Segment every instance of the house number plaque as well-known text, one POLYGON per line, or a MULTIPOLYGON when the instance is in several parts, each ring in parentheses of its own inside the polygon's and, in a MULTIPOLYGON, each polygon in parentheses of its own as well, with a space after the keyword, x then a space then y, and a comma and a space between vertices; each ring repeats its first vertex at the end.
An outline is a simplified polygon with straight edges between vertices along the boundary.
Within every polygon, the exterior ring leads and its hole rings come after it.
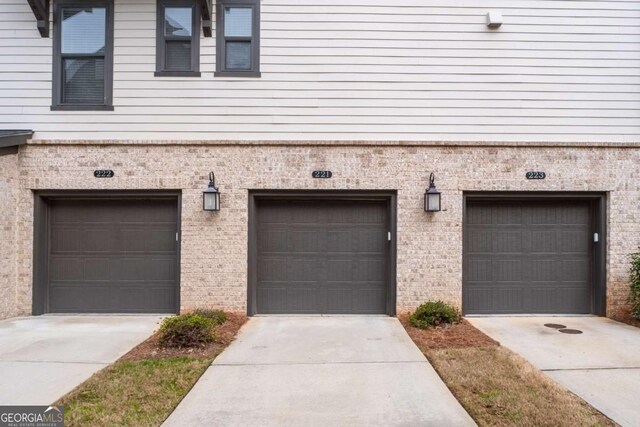
POLYGON ((325 171, 319 170, 317 171, 313 171, 312 174, 312 178, 331 178, 332 176, 332 172, 330 171, 325 171))
POLYGON ((95 170, 94 173, 94 177, 97 178, 110 178, 114 177, 114 171, 112 170, 95 170))
POLYGON ((526 175, 526 179, 540 180, 546 178, 546 173, 544 172, 535 171, 531 172, 527 172, 526 175))

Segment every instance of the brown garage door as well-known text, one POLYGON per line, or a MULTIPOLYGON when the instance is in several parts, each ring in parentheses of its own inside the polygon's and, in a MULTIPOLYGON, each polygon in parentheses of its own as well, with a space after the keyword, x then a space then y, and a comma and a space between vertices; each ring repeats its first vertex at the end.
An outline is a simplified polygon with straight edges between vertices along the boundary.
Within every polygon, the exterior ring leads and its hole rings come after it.
POLYGON ((470 201, 467 206, 465 226, 464 257, 463 307, 466 314, 559 313, 591 313, 591 261, 592 231, 590 206, 588 202, 556 201, 470 201))
POLYGON ((388 212, 386 203, 378 201, 275 201, 263 200, 257 202, 257 313, 386 313, 387 284, 388 212))
POLYGON ((94 313, 111 312, 152 313, 163 312, 172 313, 177 311, 178 257, 176 237, 178 216, 176 199, 162 199, 152 200, 127 199, 121 200, 50 200, 49 236, 48 312, 90 312, 94 313))

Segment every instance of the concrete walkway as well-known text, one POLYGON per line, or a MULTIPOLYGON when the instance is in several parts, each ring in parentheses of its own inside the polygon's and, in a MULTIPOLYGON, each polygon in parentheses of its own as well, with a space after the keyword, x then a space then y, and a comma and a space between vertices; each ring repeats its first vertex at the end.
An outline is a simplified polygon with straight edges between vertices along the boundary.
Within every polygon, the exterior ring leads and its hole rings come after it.
POLYGON ((146 339, 157 327, 160 316, 68 316, 48 315, 44 316, 12 319, 0 321, 0 405, 49 405, 87 379, 94 373, 116 360, 136 345, 146 339))
POLYGON ((243 328, 237 340, 219 356, 166 422, 165 426, 343 426, 474 426, 474 422, 455 399, 395 318, 371 316, 323 317, 253 317, 243 328))
POLYGON ((600 317, 480 317, 467 319, 475 326, 508 348, 518 353, 539 369, 618 423, 623 426, 640 426, 640 411, 638 407, 640 392, 640 329, 600 317), (548 323, 562 324, 572 329, 581 330, 582 334, 572 335, 564 334, 543 325, 548 323))

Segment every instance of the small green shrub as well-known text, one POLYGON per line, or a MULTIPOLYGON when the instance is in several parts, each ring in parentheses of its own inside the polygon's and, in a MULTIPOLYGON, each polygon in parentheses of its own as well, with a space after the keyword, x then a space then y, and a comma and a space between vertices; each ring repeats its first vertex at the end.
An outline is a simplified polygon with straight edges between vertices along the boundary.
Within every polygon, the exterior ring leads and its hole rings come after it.
POLYGON ((629 301, 632 305, 632 314, 635 318, 640 319, 640 252, 631 254, 630 281, 630 294, 629 301))
POLYGON ((167 347, 192 347, 211 342, 215 339, 213 331, 214 323, 212 319, 193 313, 166 318, 162 323, 160 329, 160 337, 159 339, 160 345, 167 347))
POLYGON ((418 307, 414 313, 409 316, 409 323, 413 326, 418 328, 425 329, 431 326, 437 326, 443 324, 451 324, 460 322, 462 316, 456 308, 441 301, 428 301, 418 307))
POLYGON ((207 309, 197 309, 192 313, 197 314, 210 319, 214 322, 215 325, 220 325, 226 321, 227 317, 225 312, 221 310, 207 309))

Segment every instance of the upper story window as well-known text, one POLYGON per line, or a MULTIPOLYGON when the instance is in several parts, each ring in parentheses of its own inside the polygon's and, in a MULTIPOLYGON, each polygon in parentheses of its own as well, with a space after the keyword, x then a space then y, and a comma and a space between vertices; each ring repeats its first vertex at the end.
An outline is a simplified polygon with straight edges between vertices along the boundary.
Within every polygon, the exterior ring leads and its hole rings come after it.
POLYGON ((54 16, 53 89, 52 109, 89 110, 112 110, 113 54, 113 7, 112 0, 58 0, 55 4, 54 16))
POLYGON ((200 76, 199 67, 200 16, 195 0, 158 0, 157 25, 156 58, 156 76, 200 76))
POLYGON ((219 0, 217 4, 217 41, 216 76, 237 76, 260 77, 260 48, 259 44, 260 24, 260 0, 219 0))

